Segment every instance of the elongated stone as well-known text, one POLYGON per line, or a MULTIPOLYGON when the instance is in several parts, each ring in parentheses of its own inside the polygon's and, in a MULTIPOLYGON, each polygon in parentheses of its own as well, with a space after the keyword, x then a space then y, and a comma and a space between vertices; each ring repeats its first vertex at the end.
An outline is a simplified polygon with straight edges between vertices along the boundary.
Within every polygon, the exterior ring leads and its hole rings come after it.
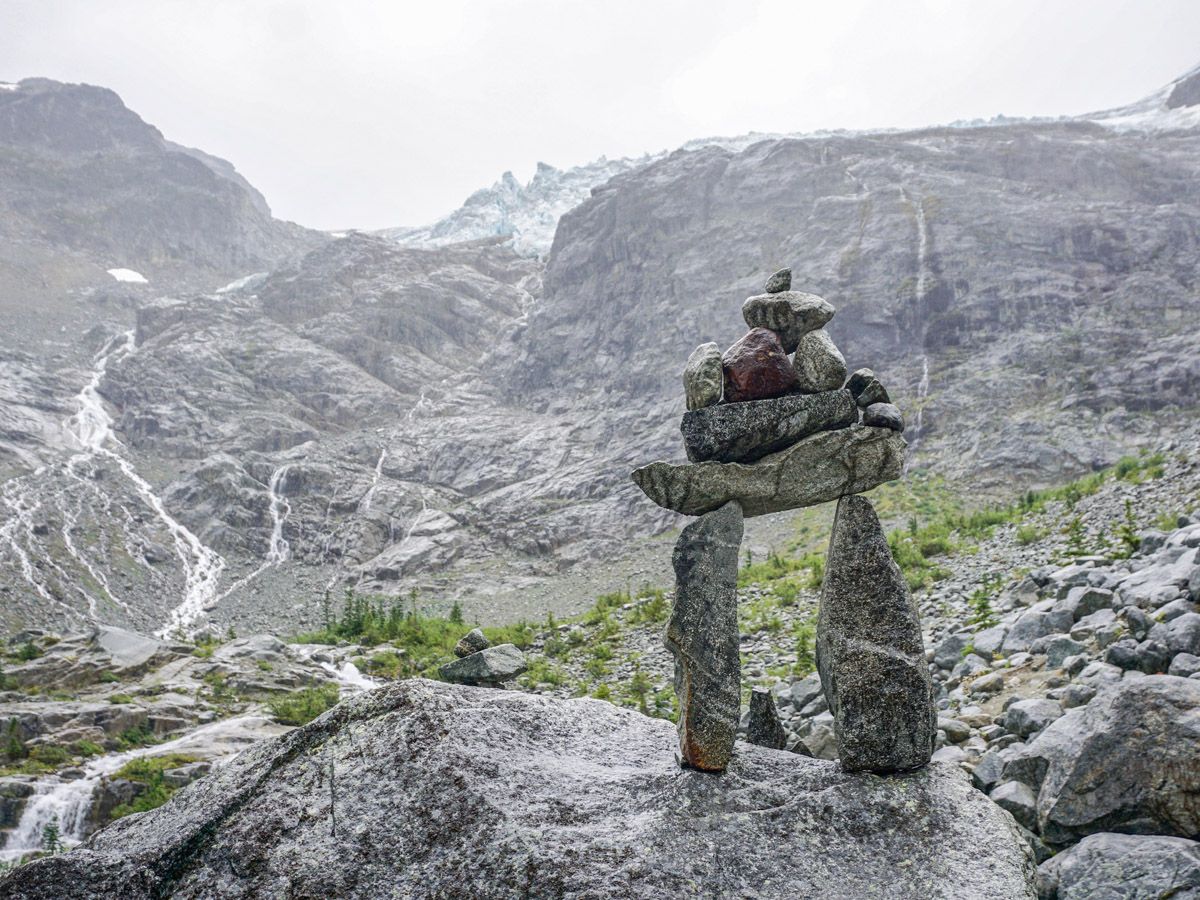
POLYGON ((742 312, 745 321, 750 328, 767 328, 779 334, 785 353, 793 353, 803 335, 824 326, 833 318, 836 309, 820 296, 804 292, 786 290, 776 293, 768 293, 751 297, 743 303, 742 312))
POLYGON ((718 403, 722 397, 723 379, 722 355, 717 343, 710 342, 697 347, 688 358, 683 374, 687 410, 696 410, 718 403))
POLYGON ((769 690, 762 688, 755 688, 751 694, 746 739, 748 743, 773 749, 784 749, 786 742, 786 733, 782 725, 774 699, 769 690))
POLYGON ((848 427, 857 421, 857 407, 848 389, 804 395, 790 395, 771 399, 713 406, 684 413, 680 426, 688 459, 694 462, 713 460, 720 462, 752 462, 787 447, 815 432, 848 427))
POLYGON ((864 491, 901 476, 906 443, 901 434, 887 429, 853 425, 847 428, 816 433, 783 450, 751 463, 723 463, 711 461, 683 464, 656 462, 635 470, 630 477, 658 505, 686 515, 700 515, 716 509, 732 500, 738 501, 747 517, 814 505, 864 491))
POLYGON ((738 726, 740 707, 740 663, 736 589, 743 518, 739 504, 731 502, 684 527, 675 547, 672 560, 676 578, 676 596, 663 641, 675 658, 674 684, 679 703, 678 729, 681 759, 686 766, 706 771, 722 772, 729 762, 738 726))
POLYGON ((817 666, 834 723, 839 758, 845 770, 884 773, 914 769, 929 763, 937 731, 931 681, 925 658, 918 608, 911 598, 871 503, 864 497, 848 496, 838 502, 825 568, 817 623, 816 646, 817 666))

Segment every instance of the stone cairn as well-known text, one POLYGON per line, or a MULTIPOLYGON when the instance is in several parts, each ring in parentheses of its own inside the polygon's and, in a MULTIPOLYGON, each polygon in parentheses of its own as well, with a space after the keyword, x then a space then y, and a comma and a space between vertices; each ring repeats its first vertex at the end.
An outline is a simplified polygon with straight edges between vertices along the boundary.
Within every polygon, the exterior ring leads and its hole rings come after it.
MULTIPOLYGON (((869 368, 847 375, 846 362, 825 329, 835 308, 817 295, 791 290, 791 269, 783 269, 769 278, 765 293, 746 299, 741 311, 750 330, 722 354, 715 342, 701 345, 688 358, 683 374, 687 408, 680 427, 689 464, 655 462, 632 472, 633 481, 659 506, 699 518, 684 528, 672 553, 677 592, 664 639, 675 660, 675 689, 680 703, 679 734, 681 763, 696 769, 721 773, 729 764, 740 719, 741 682, 736 587, 744 518, 838 500, 817 619, 816 656, 821 682, 832 713, 841 766, 847 771, 898 772, 926 765, 934 748, 936 719, 918 615, 871 503, 858 494, 901 476, 905 449, 902 416, 869 368)), ((753 694, 747 737, 766 746, 782 747, 783 733, 770 695, 753 694)))
POLYGON ((496 686, 513 679, 525 672, 527 668, 524 656, 516 646, 510 643, 492 646, 480 629, 474 628, 458 641, 454 648, 456 659, 441 666, 438 671, 447 681, 478 686, 496 686))

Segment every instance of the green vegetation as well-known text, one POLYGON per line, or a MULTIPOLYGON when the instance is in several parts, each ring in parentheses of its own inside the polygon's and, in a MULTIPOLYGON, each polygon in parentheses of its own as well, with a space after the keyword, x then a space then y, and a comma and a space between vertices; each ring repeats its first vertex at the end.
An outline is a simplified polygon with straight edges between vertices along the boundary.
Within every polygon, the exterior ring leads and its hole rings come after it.
POLYGON ((56 815, 43 827, 41 837, 41 850, 43 854, 53 855, 65 851, 65 846, 61 839, 60 826, 56 815))
POLYGON ((195 757, 183 754, 166 754, 161 756, 144 757, 132 760, 119 769, 113 776, 143 785, 143 789, 130 803, 118 805, 112 812, 113 819, 154 809, 164 804, 177 789, 164 781, 164 772, 174 769, 195 761, 195 757))
POLYGON ((110 695, 108 699, 111 704, 127 704, 133 702, 133 698, 130 694, 118 693, 110 695))
POLYGON ((143 725, 139 725, 124 730, 117 738, 117 749, 123 751, 151 745, 158 743, 159 740, 152 730, 143 725))
MULTIPOLYGON (((389 643, 404 653, 384 661, 392 678, 415 676, 437 677, 437 666, 453 656, 453 647, 462 636, 464 627, 461 610, 452 608, 448 618, 426 615, 418 609, 416 591, 406 599, 363 596, 347 590, 341 614, 335 615, 327 600, 323 605, 325 610, 325 626, 318 631, 298 635, 291 640, 300 643, 318 643, 335 645, 341 641, 351 641, 367 646, 389 643)), ((515 625, 483 628, 484 633, 493 644, 512 643, 523 649, 530 645, 534 628, 521 621, 515 625)))
POLYGON ((336 684, 325 684, 316 687, 308 688, 272 699, 268 702, 268 706, 275 719, 281 724, 298 726, 306 724, 337 704, 339 697, 339 690, 336 684))
POLYGON ((1044 538, 1047 534, 1046 530, 1032 525, 1022 525, 1018 527, 1016 534, 1016 540, 1022 547, 1036 542, 1044 538))
POLYGON ((27 641, 10 653, 10 656, 20 662, 26 662, 43 656, 42 651, 31 641, 27 641))

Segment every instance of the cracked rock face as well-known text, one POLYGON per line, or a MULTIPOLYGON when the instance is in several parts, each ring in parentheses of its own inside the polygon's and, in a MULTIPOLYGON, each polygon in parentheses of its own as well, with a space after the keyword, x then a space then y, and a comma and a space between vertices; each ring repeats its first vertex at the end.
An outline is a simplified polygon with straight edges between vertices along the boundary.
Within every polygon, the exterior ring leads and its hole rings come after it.
POLYGON ((676 594, 664 639, 675 660, 675 687, 680 709, 678 728, 681 760, 693 769, 724 771, 733 748, 740 714, 740 647, 737 614, 737 579, 740 545, 743 534, 743 514, 737 502, 731 502, 697 520, 682 530, 672 558, 676 579, 676 594))
POLYGON ((829 547, 817 623, 816 652, 818 669, 834 723, 840 761, 847 771, 897 772, 925 765, 930 759, 937 730, 930 675, 925 659, 919 612, 892 557, 887 540, 869 500, 852 495, 839 500, 829 547))
POLYGON ((793 395, 745 403, 723 404, 690 411, 683 416, 680 427, 689 460, 696 462, 711 460, 719 462, 753 462, 771 453, 784 449, 802 438, 819 431, 844 428, 855 423, 858 412, 849 391, 840 390, 807 395, 793 395))
POLYGON ((899 433, 886 429, 854 425, 847 428, 815 434, 751 464, 707 462, 678 465, 659 461, 636 469, 630 477, 658 505, 686 515, 699 515, 716 509, 732 500, 737 500, 747 517, 813 505, 870 489, 901 476, 906 441, 899 433))
POLYGON ((492 898, 732 896, 862 898, 886 885, 892 898, 1032 899, 1034 870, 1012 820, 949 766, 886 779, 847 774, 834 763, 740 744, 723 776, 679 769, 674 760, 676 737, 671 723, 590 699, 562 701, 514 692, 446 685, 416 678, 353 697, 301 729, 259 744, 181 791, 162 808, 119 820, 78 849, 22 866, 0 883, 0 895, 33 900, 115 897, 137 900, 169 895, 175 898, 481 896, 492 898))

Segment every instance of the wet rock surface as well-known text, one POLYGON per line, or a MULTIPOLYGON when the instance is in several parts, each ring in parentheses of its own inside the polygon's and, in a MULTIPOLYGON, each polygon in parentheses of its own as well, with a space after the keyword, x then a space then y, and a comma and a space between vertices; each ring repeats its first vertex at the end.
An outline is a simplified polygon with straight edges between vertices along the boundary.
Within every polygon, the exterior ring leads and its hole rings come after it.
POLYGON ((710 460, 721 462, 753 462, 771 453, 784 449, 802 438, 819 431, 845 428, 857 421, 856 407, 848 391, 838 390, 809 395, 792 395, 771 399, 713 406, 684 413, 680 426, 688 459, 694 462, 710 460))
POLYGON ((829 709, 832 713, 839 757, 847 771, 894 772, 917 768, 930 761, 937 730, 930 677, 925 661, 919 613, 888 547, 887 539, 870 502, 862 497, 850 496, 839 499, 825 567, 816 632, 816 659, 829 709))
POLYGON ((676 577, 676 593, 664 639, 675 660, 675 689, 679 702, 678 732, 681 758, 685 765, 702 770, 720 772, 727 766, 738 728, 741 682, 737 604, 737 577, 743 526, 742 510, 734 501, 688 525, 680 534, 672 559, 676 577))
POLYGON ((893 898, 1033 898, 1033 868, 1010 818, 948 768, 935 767, 907 776, 883 778, 846 774, 835 764, 740 744, 724 777, 679 770, 673 758, 676 736, 671 724, 593 700, 560 701, 523 694, 411 680, 356 697, 302 728, 253 748, 148 814, 121 820, 74 852, 33 862, 0 881, 0 894, 34 900, 102 896, 246 897, 270 895, 369 897, 391 894, 490 896, 677 896, 700 891, 717 895, 812 896, 857 900, 886 883, 893 898), (546 809, 551 809, 569 828, 547 827, 546 809), (470 824, 448 831, 445 822, 470 824))

